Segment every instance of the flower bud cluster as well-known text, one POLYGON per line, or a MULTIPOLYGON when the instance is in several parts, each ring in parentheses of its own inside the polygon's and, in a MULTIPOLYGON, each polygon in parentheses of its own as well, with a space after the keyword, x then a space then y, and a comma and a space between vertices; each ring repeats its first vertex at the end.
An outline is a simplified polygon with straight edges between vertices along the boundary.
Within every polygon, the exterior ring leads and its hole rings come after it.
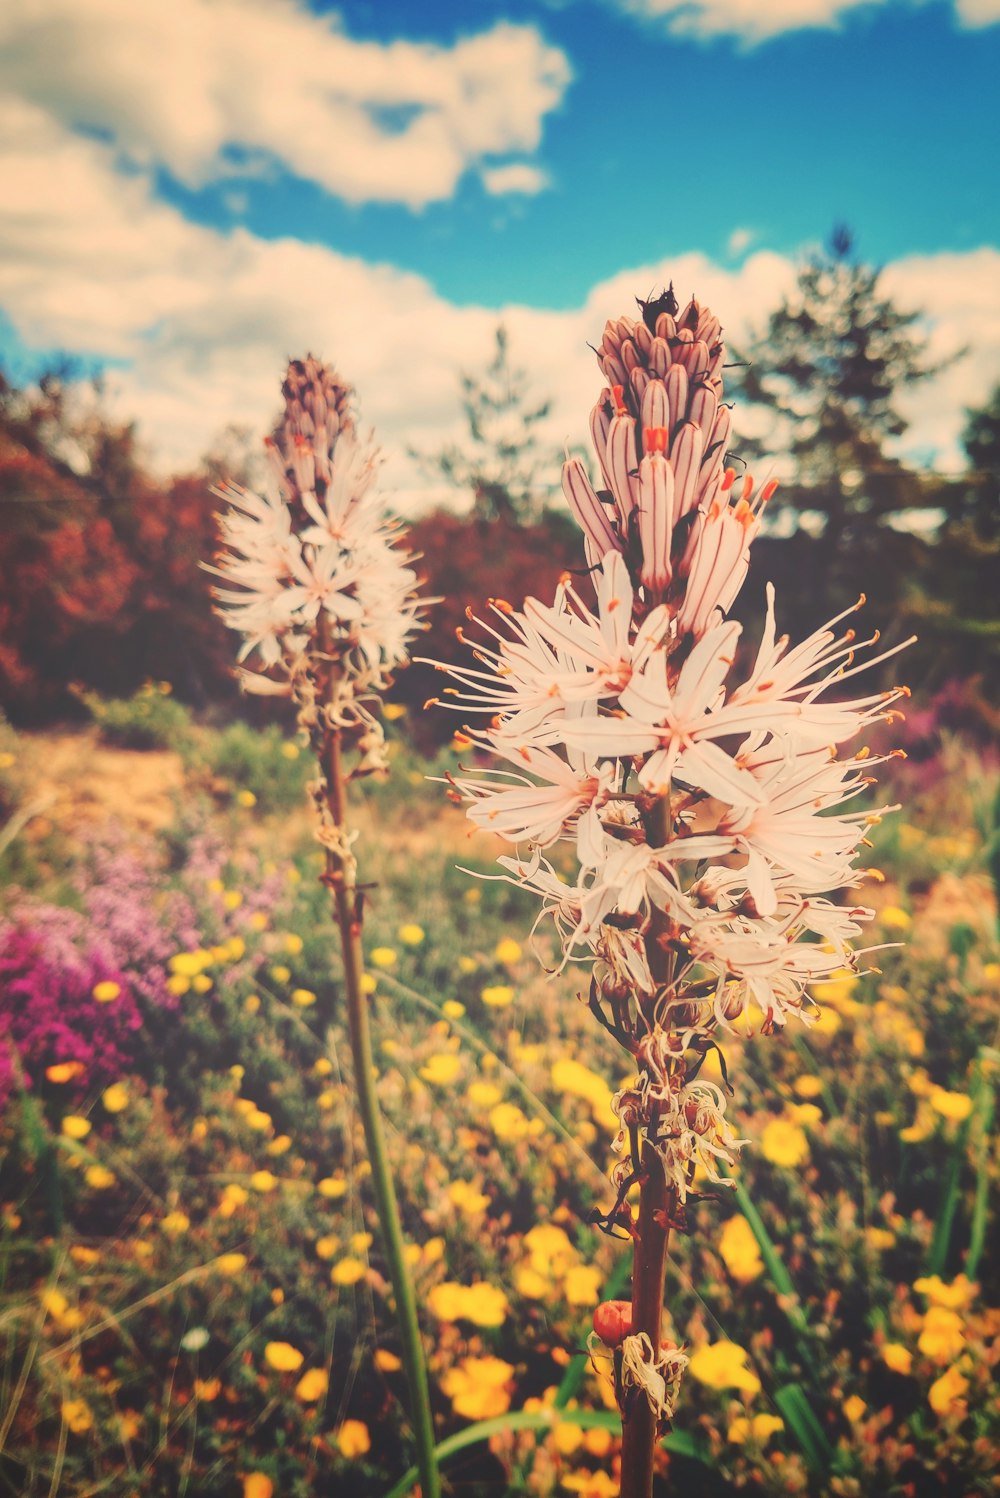
POLYGON ((520 610, 494 599, 470 664, 454 669, 442 702, 465 716, 478 764, 452 781, 474 824, 515 846, 499 860, 504 878, 534 892, 559 933, 563 960, 588 964, 592 1011, 635 1059, 639 1082, 618 1094, 619 1150, 628 1147, 633 1169, 647 1143, 661 1158, 675 1203, 683 1204, 698 1167, 714 1179, 737 1143, 725 1119, 725 1092, 696 1077, 707 1051, 756 1012, 766 1033, 816 1012, 808 987, 860 961, 853 945, 872 910, 835 898, 867 877, 854 863, 865 832, 883 813, 852 809, 878 761, 851 746, 872 722, 891 718, 902 689, 856 696, 840 691, 859 671, 855 633, 840 615, 796 647, 778 633, 772 588, 762 635, 744 670, 736 669, 741 626, 726 616, 747 574, 750 548, 772 485, 757 493, 726 464, 731 419, 723 398, 724 349, 718 319, 693 301, 682 311, 670 293, 607 326, 597 356, 607 381, 590 421, 603 488, 594 488, 578 458, 566 461, 563 488, 584 533, 594 600, 564 576, 550 605, 529 597, 520 610), (568 844, 576 872, 566 881, 553 861, 568 844))

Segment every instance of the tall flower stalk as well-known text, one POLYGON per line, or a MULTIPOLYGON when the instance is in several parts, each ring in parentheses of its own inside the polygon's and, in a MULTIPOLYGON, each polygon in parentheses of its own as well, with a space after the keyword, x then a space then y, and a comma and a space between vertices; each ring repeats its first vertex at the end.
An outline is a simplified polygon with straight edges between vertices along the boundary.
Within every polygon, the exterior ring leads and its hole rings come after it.
POLYGON ((209 569, 220 581, 213 589, 224 621, 244 636, 239 661, 253 657, 256 670, 241 669, 242 685, 252 693, 290 696, 298 707, 298 724, 315 753, 320 775, 310 788, 317 819, 317 837, 324 850, 323 881, 331 891, 342 951, 346 1008, 355 1079, 386 1258, 394 1291, 424 1498, 436 1498, 440 1491, 425 1358, 376 1091, 362 948, 363 903, 348 805, 349 782, 386 768, 383 731, 374 710, 394 668, 406 662, 409 637, 420 621, 415 575, 398 543, 400 525, 385 513, 375 487, 377 454, 357 438, 349 389, 329 367, 310 357, 289 364, 284 382, 285 418, 267 444, 272 482, 263 496, 232 487, 221 492, 229 506, 219 520, 224 549, 209 569))
POLYGON ((580 458, 569 458, 563 470, 563 491, 582 528, 594 602, 567 575, 549 605, 529 597, 520 609, 494 598, 471 664, 456 669, 444 704, 464 715, 479 764, 452 781, 473 822, 514 844, 498 876, 532 892, 556 925, 563 959, 589 972, 589 1009, 627 1054, 634 1076, 616 1093, 615 1199, 599 1220, 606 1231, 632 1239, 632 1302, 600 1305, 594 1327, 613 1363, 623 1425, 622 1498, 649 1498, 656 1442, 670 1422, 687 1357, 662 1335, 665 1259, 670 1231, 686 1231, 688 1206, 705 1180, 724 1185, 740 1141, 726 1116, 730 1089, 700 1076, 705 1057, 755 1020, 765 1034, 816 1016, 808 986, 864 962, 853 944, 874 912, 836 893, 855 890, 870 873, 853 867, 860 841, 884 811, 845 810, 873 782, 868 749, 847 749, 870 724, 891 719, 904 688, 844 698, 840 691, 863 668, 855 658, 878 637, 859 642, 842 614, 795 647, 777 630, 774 590, 768 586, 765 630, 746 669, 736 670, 741 626, 726 617, 747 575, 749 554, 774 483, 758 488, 726 463, 731 414, 723 401, 724 348, 719 320, 693 300, 682 311, 671 290, 606 326, 597 354, 605 381, 590 420, 601 485, 595 489, 580 458), (551 849, 571 848, 577 873, 566 881, 555 870, 551 849), (640 1195, 635 1215, 627 1197, 636 1184, 640 1195))

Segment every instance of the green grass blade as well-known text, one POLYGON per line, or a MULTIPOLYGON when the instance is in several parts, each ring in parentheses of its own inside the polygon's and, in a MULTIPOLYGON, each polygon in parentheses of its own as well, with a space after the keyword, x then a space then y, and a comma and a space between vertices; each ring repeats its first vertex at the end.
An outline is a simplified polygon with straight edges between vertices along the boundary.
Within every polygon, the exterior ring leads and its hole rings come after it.
POLYGON ((834 1454, 825 1432, 807 1399, 800 1385, 793 1383, 784 1386, 775 1392, 774 1401, 813 1473, 821 1476, 828 1472, 834 1454))

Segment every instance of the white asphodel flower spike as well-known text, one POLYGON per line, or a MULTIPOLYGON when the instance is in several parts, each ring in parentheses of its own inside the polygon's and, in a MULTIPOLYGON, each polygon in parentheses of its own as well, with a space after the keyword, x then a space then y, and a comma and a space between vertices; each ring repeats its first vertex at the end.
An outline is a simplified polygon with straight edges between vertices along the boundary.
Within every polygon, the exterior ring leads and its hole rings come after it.
POLYGON ((218 519, 223 550, 207 568, 219 581, 214 590, 220 614, 228 625, 244 635, 239 661, 252 660, 259 670, 240 673, 245 691, 297 696, 312 659, 335 657, 340 679, 360 693, 385 686, 389 672, 406 662, 408 639, 418 624, 417 578, 407 554, 398 547, 400 523, 387 514, 376 486, 378 459, 373 447, 359 440, 351 410, 351 392, 330 367, 311 357, 290 362, 282 388, 286 403, 285 419, 267 443, 271 481, 263 496, 232 487, 219 490, 228 507, 218 519))
POLYGON ((388 768, 376 701, 394 669, 406 662, 410 635, 420 624, 416 576, 398 543, 400 524, 385 512, 375 485, 377 462, 374 449, 358 440, 351 408, 351 391, 329 367, 311 357, 289 364, 283 385, 285 416, 269 443, 270 482, 263 496, 232 488, 218 491, 228 508, 218 517, 222 550, 208 570, 219 580, 213 590, 220 615, 244 639, 238 657, 257 668, 240 673, 245 690, 292 697, 298 708, 298 726, 315 754, 317 775, 308 788, 316 814, 315 835, 324 852, 321 880, 331 896, 341 943, 342 968, 337 997, 349 1037, 354 1080, 406 1369, 421 1488, 427 1498, 441 1498, 432 1410, 416 1304, 376 1091, 362 941, 364 905, 358 873, 357 832, 348 825, 350 782, 388 768))
POLYGON ((646 1473, 655 1432, 669 1415, 684 1356, 662 1354, 659 1330, 667 1232, 686 1225, 685 1206, 704 1178, 724 1185, 740 1141, 726 1117, 726 1090, 697 1076, 706 1053, 747 1028, 750 1013, 767 1034, 816 1014, 809 988, 841 970, 859 970, 864 953, 854 946, 873 911, 836 896, 875 874, 856 867, 867 829, 891 808, 855 810, 877 764, 856 742, 873 723, 893 721, 904 688, 854 695, 852 677, 904 647, 878 653, 842 624, 852 607, 794 647, 778 631, 772 587, 759 646, 740 667, 740 626, 726 617, 747 576, 751 546, 775 485, 737 479, 726 458, 732 419, 723 399, 724 348, 718 318, 692 300, 684 309, 667 293, 606 327, 597 355, 607 383, 591 415, 600 486, 594 489, 579 458, 564 465, 563 490, 580 524, 596 603, 564 578, 552 602, 494 603, 495 622, 468 665, 448 670, 457 685, 443 693, 446 704, 473 719, 469 742, 490 760, 452 778, 454 799, 467 801, 469 819, 513 845, 500 876, 534 894, 553 923, 565 964, 590 965, 590 1010, 629 1054, 637 1080, 617 1093, 616 1202, 602 1222, 610 1231, 627 1229, 635 1247, 631 1333, 620 1346, 618 1388, 624 1421, 623 1494, 649 1491, 624 1483, 631 1466, 646 1473), (641 1187, 637 1221, 625 1200, 633 1181, 641 1187))

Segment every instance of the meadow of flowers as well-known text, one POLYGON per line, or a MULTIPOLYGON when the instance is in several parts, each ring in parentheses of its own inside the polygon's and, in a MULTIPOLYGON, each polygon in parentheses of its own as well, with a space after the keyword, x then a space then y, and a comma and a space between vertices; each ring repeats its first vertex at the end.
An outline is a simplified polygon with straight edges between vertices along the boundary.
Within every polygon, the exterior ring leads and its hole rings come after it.
MULTIPOLYGON (((403 1495, 416 1481, 392 1294, 376 1221, 344 1027, 342 972, 304 792, 305 751, 277 731, 210 730, 170 719, 155 750, 118 749, 123 787, 140 755, 158 755, 182 777, 172 820, 154 833, 123 799, 110 815, 54 815, 43 797, 52 740, 5 731, 0 746, 4 895, 0 940, 0 1490, 14 1494, 403 1495)), ((732 1169, 734 1191, 699 1177, 686 1234, 671 1235, 666 1298, 670 1335, 691 1357, 673 1427, 656 1457, 664 1494, 988 1495, 997 1491, 1000 1414, 992 1372, 1000 1350, 994 1103, 998 1074, 995 766, 922 716, 909 725, 911 760, 892 765, 886 794, 907 809, 871 832, 878 973, 837 974, 812 988, 821 1016, 777 1045, 752 1033, 725 1048, 740 1083, 726 1117, 749 1146, 732 1169)), ((499 844, 468 826, 427 777, 457 769, 457 749, 430 765, 412 752, 407 716, 385 709, 391 777, 357 786, 366 889, 365 954, 378 1083, 429 1365, 433 1412, 445 1483, 470 1494, 616 1494, 620 1426, 607 1355, 587 1338, 598 1302, 627 1294, 628 1247, 599 1231, 591 1217, 611 1204, 612 1091, 628 1079, 621 1052, 595 1024, 573 967, 547 978, 561 957, 530 896, 493 876, 499 844)), ((120 704, 79 737, 66 802, 98 739, 129 744, 129 705, 120 704)), ((702 1075, 723 1085, 713 1051, 702 1075)))

